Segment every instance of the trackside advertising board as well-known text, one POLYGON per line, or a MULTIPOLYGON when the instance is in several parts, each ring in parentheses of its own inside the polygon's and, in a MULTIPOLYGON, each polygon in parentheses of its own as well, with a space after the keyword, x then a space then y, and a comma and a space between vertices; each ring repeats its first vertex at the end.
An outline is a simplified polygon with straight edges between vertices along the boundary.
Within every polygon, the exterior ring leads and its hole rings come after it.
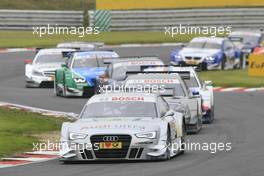
POLYGON ((206 0, 97 0, 96 3, 96 8, 99 10, 119 10, 140 9, 165 9, 186 8, 199 8, 218 7, 235 7, 264 6, 264 1, 262 0, 216 0, 212 1, 206 0))
POLYGON ((260 76, 264 77, 264 54, 251 54, 249 58, 249 65, 248 70, 249 76, 260 76))

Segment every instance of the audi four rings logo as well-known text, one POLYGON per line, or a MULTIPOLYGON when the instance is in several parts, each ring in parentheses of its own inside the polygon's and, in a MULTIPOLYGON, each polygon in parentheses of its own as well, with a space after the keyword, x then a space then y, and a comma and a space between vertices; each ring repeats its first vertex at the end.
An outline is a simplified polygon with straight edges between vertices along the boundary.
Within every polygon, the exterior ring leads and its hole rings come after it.
POLYGON ((118 136, 104 136, 103 139, 103 141, 113 142, 118 140, 119 139, 118 136))

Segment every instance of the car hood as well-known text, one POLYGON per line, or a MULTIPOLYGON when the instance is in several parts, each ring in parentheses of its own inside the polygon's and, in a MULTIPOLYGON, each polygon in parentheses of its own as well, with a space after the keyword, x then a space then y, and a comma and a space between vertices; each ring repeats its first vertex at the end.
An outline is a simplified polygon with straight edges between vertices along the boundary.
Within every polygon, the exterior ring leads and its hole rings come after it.
POLYGON ((180 51, 180 55, 182 55, 184 57, 188 56, 191 57, 201 57, 212 56, 218 53, 219 52, 221 51, 218 49, 202 49, 188 48, 184 48, 184 49, 180 51))
POLYGON ((33 69, 35 69, 35 70, 43 72, 44 71, 56 71, 56 70, 61 68, 61 65, 64 63, 49 63, 47 64, 35 64, 33 65, 33 69))
POLYGON ((121 118, 106 118, 86 119, 81 119, 71 124, 69 128, 69 132, 84 133, 93 134, 98 133, 113 132, 124 133, 122 132, 129 133, 147 132, 152 131, 158 131, 161 123, 164 122, 159 118, 126 118, 126 119, 119 117, 121 118))

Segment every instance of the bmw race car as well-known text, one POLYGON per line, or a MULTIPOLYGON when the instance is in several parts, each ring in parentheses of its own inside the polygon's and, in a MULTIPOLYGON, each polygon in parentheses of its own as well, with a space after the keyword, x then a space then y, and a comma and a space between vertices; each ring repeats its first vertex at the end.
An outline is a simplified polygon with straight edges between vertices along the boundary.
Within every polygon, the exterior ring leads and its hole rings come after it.
POLYGON ((213 37, 197 37, 192 40, 185 48, 172 51, 170 58, 172 65, 182 65, 180 66, 189 65, 198 66, 201 70, 205 70, 222 69, 222 70, 227 69, 239 68, 240 67, 242 55, 240 50, 236 49, 235 45, 229 40, 225 38, 213 37))
POLYGON ((253 52, 256 47, 260 46, 261 43, 264 39, 264 35, 262 32, 258 31, 235 31, 231 33, 230 33, 228 37, 236 46, 238 48, 242 51, 242 53, 248 56, 249 54, 253 52))
POLYGON ((93 96, 84 107, 77 121, 72 123, 68 122, 63 123, 61 133, 60 160, 65 162, 70 161, 109 160, 167 160, 174 156, 184 152, 185 131, 182 114, 172 110, 164 99, 156 94, 130 93, 112 93, 108 94, 101 94, 93 96))
POLYGON ((148 70, 148 71, 140 73, 135 75, 135 73, 127 78, 124 85, 124 89, 128 91, 137 92, 142 90, 146 92, 156 93, 162 96, 167 102, 172 109, 183 114, 186 127, 186 131, 190 133, 198 133, 202 128, 202 118, 201 99, 200 95, 194 95, 190 92, 185 83, 177 73, 160 72, 154 71, 152 72, 148 70))
POLYGON ((104 62, 104 58, 110 58, 114 59, 119 57, 118 53, 111 51, 80 51, 78 52, 74 52, 69 58, 66 64, 61 69, 57 70, 56 69, 54 85, 55 92, 57 96, 90 96, 94 94, 96 85, 96 81, 97 77, 101 75, 105 72, 106 66, 104 62))
POLYGON ((40 49, 36 55, 33 61, 30 59, 26 59, 25 62, 25 79, 26 83, 25 86, 29 88, 32 87, 53 87, 53 86, 55 71, 60 68, 63 63, 65 63, 66 59, 66 58, 63 53, 71 52, 76 51, 73 49, 53 48, 55 49, 40 49))
POLYGON ((129 57, 121 58, 118 60, 112 61, 108 66, 104 74, 99 77, 97 81, 98 86, 98 93, 102 92, 105 89, 115 89, 118 87, 122 86, 123 83, 127 76, 126 72, 133 71, 140 71, 141 69, 142 68, 147 67, 145 68, 160 65, 164 65, 163 61, 161 61, 158 57, 154 56, 143 56, 141 57, 129 57))
POLYGON ((70 48, 83 51, 95 50, 96 49, 103 46, 104 44, 105 43, 93 42, 89 43, 91 42, 64 42, 66 43, 61 43, 57 44, 57 48, 70 48))

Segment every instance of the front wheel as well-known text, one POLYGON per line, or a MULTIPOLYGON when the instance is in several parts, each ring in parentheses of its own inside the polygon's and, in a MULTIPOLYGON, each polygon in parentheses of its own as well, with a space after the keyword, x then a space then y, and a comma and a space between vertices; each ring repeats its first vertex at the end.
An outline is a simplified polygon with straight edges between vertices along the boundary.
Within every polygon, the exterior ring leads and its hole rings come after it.
POLYGON ((225 70, 226 64, 226 56, 224 56, 221 62, 221 70, 225 70))
POLYGON ((166 152, 164 158, 161 160, 165 161, 170 160, 171 156, 170 155, 171 139, 171 134, 169 128, 167 133, 166 148, 166 152))
POLYGON ((58 84, 56 83, 54 83, 54 87, 56 95, 57 96, 61 96, 61 94, 59 90, 58 84))

